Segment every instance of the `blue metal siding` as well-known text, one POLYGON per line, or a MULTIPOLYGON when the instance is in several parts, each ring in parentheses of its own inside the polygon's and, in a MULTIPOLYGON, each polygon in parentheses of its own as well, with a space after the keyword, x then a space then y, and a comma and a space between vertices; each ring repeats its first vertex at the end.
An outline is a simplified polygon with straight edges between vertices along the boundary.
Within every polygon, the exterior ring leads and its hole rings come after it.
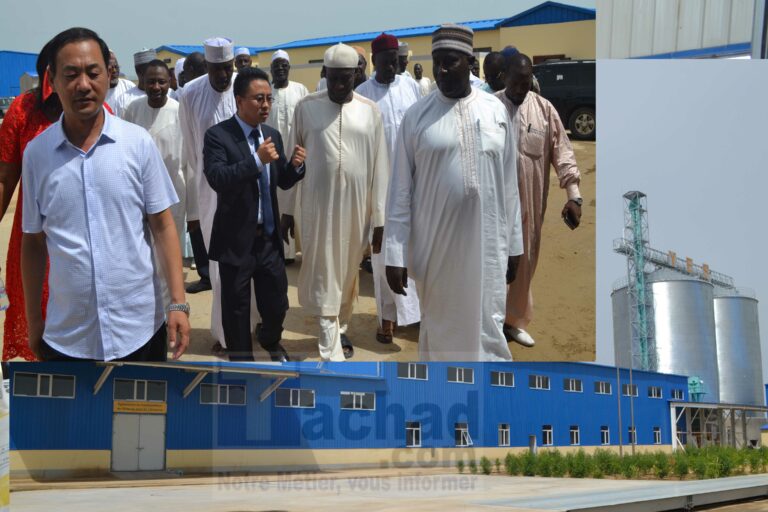
POLYGON ((751 42, 746 42, 742 43, 737 43, 714 47, 701 48, 671 52, 667 53, 636 57, 638 59, 675 59, 698 58, 717 58, 747 55, 751 54, 751 42))
POLYGON ((25 72, 36 73, 36 67, 37 54, 11 51, 0 51, 0 97, 17 96, 25 91, 20 91, 20 78, 25 72))
POLYGON ((578 7, 555 2, 548 1, 525 11, 514 16, 501 21, 498 26, 503 27, 538 25, 582 21, 596 19, 596 9, 591 9, 578 7))
MULTIPOLYGON (((104 368, 91 364, 65 364, 11 364, 11 380, 15 371, 74 374, 77 378, 77 396, 75 400, 11 397, 12 449, 109 449, 111 444, 112 398, 114 378, 161 380, 167 381, 167 449, 230 449, 263 448, 298 449, 405 447, 405 421, 421 421, 423 447, 454 447, 454 427, 456 422, 467 422, 474 446, 498 446, 498 423, 509 423, 511 446, 528 446, 528 435, 535 435, 541 445, 541 425, 552 424, 555 445, 568 446, 570 425, 580 425, 581 445, 600 445, 600 425, 609 425, 612 445, 618 444, 619 434, 626 443, 630 418, 629 397, 622 397, 622 433, 618 432, 616 368, 576 363, 430 363, 428 381, 397 379, 397 364, 387 363, 360 368, 361 375, 332 375, 332 368, 352 374, 356 364, 345 363, 343 367, 302 366, 310 373, 284 381, 281 387, 314 389, 315 408, 276 408, 274 392, 262 403, 258 396, 273 382, 273 378, 240 373, 209 373, 202 383, 246 385, 246 406, 200 404, 200 385, 185 400, 181 394, 197 373, 172 369, 128 366, 115 367, 99 393, 93 397, 93 386, 104 368), (340 410, 341 391, 373 392, 376 396, 376 411, 340 410), (447 382, 448 366, 473 368, 475 381, 470 384, 447 382), (512 371, 515 376, 515 388, 490 386, 490 371, 512 371), (528 389, 528 376, 535 373, 550 376, 550 391, 528 389), (584 391, 576 394, 562 390, 564 378, 581 378, 584 391), (611 381, 612 395, 594 394, 594 381, 611 381), (383 378, 374 377, 379 367, 383 378)), ((632 376, 640 394, 634 401, 638 444, 653 444, 653 426, 661 427, 663 444, 671 444, 668 403, 672 389, 686 389, 687 377, 634 371, 632 376), (650 385, 662 387, 663 399, 648 399, 647 390, 650 385)), ((628 382, 628 372, 621 370, 622 383, 628 382)))
MULTIPOLYGON (((164 45, 156 48, 156 51, 160 51, 165 50, 186 56, 194 52, 199 52, 204 54, 204 45, 164 45)), ((249 49, 251 55, 255 55, 263 50, 263 47, 248 46, 244 47, 249 49)), ((235 47, 238 48, 241 46, 236 44, 235 47)))

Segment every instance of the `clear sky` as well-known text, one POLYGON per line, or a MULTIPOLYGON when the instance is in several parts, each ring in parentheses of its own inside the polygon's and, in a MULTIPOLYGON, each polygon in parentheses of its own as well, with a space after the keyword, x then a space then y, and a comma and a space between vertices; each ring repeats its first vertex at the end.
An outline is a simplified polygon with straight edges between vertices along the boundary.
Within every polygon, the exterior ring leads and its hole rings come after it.
MULTIPOLYGON (((23 0, 12 4, 0 18, 0 50, 38 52, 45 42, 62 30, 75 26, 83 26, 96 30, 116 53, 124 73, 132 76, 132 54, 143 47, 155 48, 167 44, 201 44, 204 39, 213 36, 231 37, 236 45, 271 46, 302 39, 443 23, 509 17, 539 4, 544 0, 392 0, 385 2, 338 0, 296 0, 276 1, 232 0, 227 1, 177 0, 133 0, 126 2, 98 0, 23 0)), ((562 0, 566 4, 594 8, 595 0, 562 0)))
POLYGON ((622 236, 623 218, 623 192, 636 189, 647 194, 651 246, 664 251, 674 250, 679 257, 692 257, 697 264, 708 263, 712 269, 732 276, 738 286, 754 289, 759 300, 764 382, 768 380, 766 335, 768 331, 768 218, 768 169, 768 139, 764 123, 768 116, 768 97, 764 91, 768 79, 768 61, 730 60, 623 61, 600 60, 597 69, 597 90, 599 121, 597 155, 599 173, 597 181, 597 362, 613 364, 611 304, 610 295, 614 281, 627 275, 625 258, 612 252, 612 240, 622 236))

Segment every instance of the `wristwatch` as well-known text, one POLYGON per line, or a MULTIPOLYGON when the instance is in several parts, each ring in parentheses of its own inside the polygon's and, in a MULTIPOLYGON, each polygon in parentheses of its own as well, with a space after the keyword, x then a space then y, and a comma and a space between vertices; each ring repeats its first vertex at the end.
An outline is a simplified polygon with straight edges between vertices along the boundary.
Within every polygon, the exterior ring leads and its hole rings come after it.
POLYGON ((190 314, 190 307, 189 303, 171 303, 168 307, 168 312, 177 311, 185 312, 188 317, 190 314))
POLYGON ((580 197, 578 198, 570 199, 569 201, 575 202, 579 207, 581 207, 583 203, 583 199, 580 197))

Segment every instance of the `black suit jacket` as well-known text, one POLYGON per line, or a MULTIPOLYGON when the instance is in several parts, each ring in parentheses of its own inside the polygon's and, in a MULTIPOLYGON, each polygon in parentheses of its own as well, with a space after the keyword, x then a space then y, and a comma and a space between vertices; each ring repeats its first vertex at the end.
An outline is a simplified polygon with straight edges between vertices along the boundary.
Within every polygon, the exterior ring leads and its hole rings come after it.
MULTIPOLYGON (((213 225, 210 246, 208 250, 210 259, 232 265, 240 265, 251 253, 258 225, 259 194, 258 181, 261 172, 251 151, 242 129, 234 116, 206 130, 204 141, 204 173, 208 182, 217 195, 217 205, 213 225)), ((278 160, 270 163, 270 190, 275 226, 274 236, 282 256, 283 249, 279 231, 280 214, 275 188, 289 189, 304 177, 303 166, 297 170, 286 158, 280 133, 270 126, 260 124, 264 140, 271 137, 279 156, 278 160)))

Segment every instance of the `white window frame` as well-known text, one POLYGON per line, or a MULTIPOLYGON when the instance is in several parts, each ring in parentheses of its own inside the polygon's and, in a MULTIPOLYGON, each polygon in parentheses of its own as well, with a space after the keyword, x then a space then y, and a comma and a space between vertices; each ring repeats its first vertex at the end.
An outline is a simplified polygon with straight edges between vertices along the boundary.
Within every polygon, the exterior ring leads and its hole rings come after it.
POLYGON ((498 387, 515 387, 514 372, 491 371, 491 385, 498 387), (493 373, 498 374, 498 383, 493 385, 493 373), (510 379, 512 383, 507 383, 510 379))
POLYGON ((622 384, 622 396, 633 397, 638 397, 638 385, 636 384, 622 384))
POLYGON ((76 376, 72 375, 39 373, 29 372, 14 372, 13 396, 32 398, 74 399, 76 398, 76 376), (36 377, 36 395, 17 394, 16 390, 16 376, 20 374, 36 377), (69 379, 72 379, 72 396, 52 396, 53 380, 54 377, 69 379), (42 382, 42 377, 48 377, 47 394, 41 394, 42 382))
POLYGON ((363 392, 342 391, 340 394, 340 400, 343 395, 352 395, 353 407, 340 407, 341 410, 359 410, 376 411, 376 396, 374 392, 363 392), (373 408, 367 408, 363 407, 363 400, 366 395, 371 395, 373 398, 373 408))
POLYGON ((201 383, 200 386, 200 405, 219 405, 244 406, 247 404, 247 389, 245 384, 223 384, 201 383), (244 396, 244 403, 240 404, 230 402, 230 387, 238 387, 243 388, 244 396), (203 396, 202 389, 205 386, 209 386, 215 389, 214 395, 215 397, 215 402, 205 402, 202 400, 203 396), (221 388, 226 388, 226 394, 227 402, 220 402, 221 393, 221 388))
POLYGON ((663 391, 661 386, 649 386, 648 391, 648 397, 654 399, 662 399, 663 397, 663 391))
POLYGON ((580 427, 577 425, 571 425, 569 429, 569 440, 571 446, 580 446, 580 427), (575 435, 575 443, 574 440, 574 433, 575 435))
POLYGON ((498 427, 498 446, 505 447, 510 447, 510 424, 506 423, 501 423, 498 427))
POLYGON ((406 422, 406 447, 411 448, 417 448, 422 446, 422 441, 421 422, 412 422, 406 422), (418 443, 408 444, 408 435, 409 431, 413 433, 412 439, 416 439, 416 436, 418 436, 418 443), (409 427, 409 423, 412 425, 409 427))
POLYGON ((286 408, 315 408, 316 403, 316 399, 315 390, 306 388, 281 388, 290 391, 289 405, 279 405, 277 402, 277 397, 275 394, 275 402, 274 400, 275 407, 286 408), (309 391, 312 395, 312 406, 304 406, 300 405, 300 397, 301 391, 309 391))
POLYGON ((637 441, 636 428, 632 426, 628 427, 628 438, 629 436, 628 444, 633 445, 637 445, 637 441))
POLYGON ((674 389, 671 391, 672 399, 675 400, 683 400, 684 398, 684 391, 681 389, 674 389))
POLYGON ((137 401, 142 402, 167 403, 167 381, 140 379, 130 379, 120 378, 113 381, 113 400, 120 401, 137 401), (126 381, 133 382, 134 387, 133 390, 133 398, 115 398, 116 388, 116 384, 118 380, 121 381, 126 381), (162 400, 150 400, 147 398, 148 382, 157 383, 162 383, 163 387, 164 395, 162 400), (143 381, 144 385, 144 397, 140 399, 137 395, 138 383, 143 381))
POLYGON ((607 426, 601 426, 600 433, 601 445, 606 446, 606 445, 610 445, 610 428, 607 426))
POLYGON ((469 432, 469 427, 468 423, 456 423, 455 425, 454 438, 455 441, 456 434, 459 434, 459 444, 456 444, 457 447, 466 447, 473 446, 473 442, 469 432), (459 426, 461 425, 467 425, 465 426, 459 426))
POLYGON ((458 367, 448 367, 448 382, 455 383, 474 384, 474 368, 458 367), (450 380, 450 372, 451 368, 456 368, 456 376, 457 380, 450 380), (471 380, 466 380, 466 374, 468 371, 471 375, 471 380))
POLYGON ((398 378, 412 380, 428 380, 429 374, 429 367, 424 363, 415 363, 412 362, 408 363, 397 363, 407 365, 408 371, 408 376, 404 377, 398 375, 398 378), (417 367, 424 367, 425 371, 425 377, 422 379, 417 376, 417 367))
POLYGON ((581 379, 573 378, 565 378, 564 381, 564 391, 574 393, 583 393, 583 382, 581 379))
POLYGON ((542 425, 542 446, 553 446, 553 441, 554 437, 552 425, 542 425))
POLYGON ((546 390, 550 390, 550 380, 549 376, 533 374, 529 376, 529 389, 546 390), (535 379, 533 388, 530 385, 530 377, 533 377, 535 379), (543 385, 546 381, 546 387, 543 385))
POLYGON ((662 443, 661 428, 657 426, 653 427, 654 444, 657 445, 661 445, 662 443))
POLYGON ((595 384, 596 389, 594 394, 608 395, 612 395, 612 387, 611 382, 607 381, 596 381, 595 384))

